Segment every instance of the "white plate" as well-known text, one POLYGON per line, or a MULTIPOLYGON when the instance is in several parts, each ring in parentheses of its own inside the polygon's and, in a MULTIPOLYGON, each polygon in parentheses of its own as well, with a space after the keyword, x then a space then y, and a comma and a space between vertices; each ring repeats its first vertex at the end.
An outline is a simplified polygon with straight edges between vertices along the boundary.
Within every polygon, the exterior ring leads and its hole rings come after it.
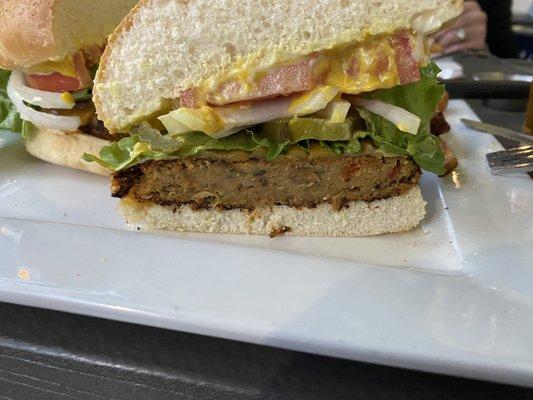
POLYGON ((462 162, 458 175, 441 179, 425 173, 421 185, 430 210, 420 229, 406 234, 357 239, 275 238, 232 236, 152 234, 128 231, 115 210, 117 202, 109 197, 108 182, 103 178, 52 166, 27 156, 14 135, 0 132, 0 300, 156 326, 356 360, 533 386, 533 184, 528 176, 491 177, 483 154, 501 148, 492 137, 462 128, 458 118, 476 118, 464 102, 453 101, 447 114, 455 130, 447 140, 462 162))

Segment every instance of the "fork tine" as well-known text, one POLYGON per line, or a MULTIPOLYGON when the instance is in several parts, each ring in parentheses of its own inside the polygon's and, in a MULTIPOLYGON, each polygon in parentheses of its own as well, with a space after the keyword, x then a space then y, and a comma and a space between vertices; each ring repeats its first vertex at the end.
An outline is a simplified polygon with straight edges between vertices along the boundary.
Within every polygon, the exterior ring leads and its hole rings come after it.
POLYGON ((487 159, 500 160, 518 157, 527 157, 533 154, 533 146, 523 146, 523 147, 496 152, 487 154, 487 159))
POLYGON ((492 174, 497 175, 508 173, 517 172, 533 172, 533 162, 528 162, 528 163, 501 165, 490 166, 492 174))
POLYGON ((533 146, 524 146, 519 148, 490 153, 486 155, 487 160, 492 173, 494 174, 498 174, 510 172, 528 172, 533 171, 533 146))
POLYGON ((529 153, 508 153, 491 156, 487 155, 487 160, 490 162, 497 162, 516 161, 520 160, 525 161, 532 159, 533 159, 533 151, 529 153))

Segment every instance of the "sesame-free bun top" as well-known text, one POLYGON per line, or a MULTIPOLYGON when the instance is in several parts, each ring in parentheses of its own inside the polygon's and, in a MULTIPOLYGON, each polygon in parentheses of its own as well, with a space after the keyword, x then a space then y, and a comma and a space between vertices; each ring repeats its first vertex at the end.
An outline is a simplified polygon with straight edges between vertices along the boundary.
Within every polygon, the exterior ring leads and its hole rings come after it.
POLYGON ((11 70, 25 68, 50 60, 61 60, 67 55, 94 45, 102 45, 128 12, 138 0, 1 0, 0 5, 0 68, 11 70))
POLYGON ((282 59, 303 57, 314 52, 364 40, 373 35, 393 33, 398 30, 423 28, 427 31, 435 30, 461 13, 463 0, 209 0, 141 0, 125 19, 111 37, 95 81, 95 102, 100 118, 111 132, 127 131, 132 125, 149 118, 168 107, 168 99, 177 99, 182 91, 201 84, 218 75, 252 61, 267 69, 282 59))

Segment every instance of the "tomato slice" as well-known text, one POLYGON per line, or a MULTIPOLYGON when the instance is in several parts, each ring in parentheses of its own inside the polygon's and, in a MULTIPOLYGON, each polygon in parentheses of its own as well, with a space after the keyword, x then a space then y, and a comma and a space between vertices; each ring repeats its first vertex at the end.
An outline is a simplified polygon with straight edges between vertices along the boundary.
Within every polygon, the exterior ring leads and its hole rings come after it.
POLYGON ((53 92, 70 92, 80 90, 90 85, 92 81, 90 74, 85 64, 85 61, 82 53, 78 52, 73 57, 74 64, 76 73, 76 77, 72 77, 66 76, 58 72, 54 72, 50 74, 30 74, 26 75, 26 84, 30 87, 39 90, 53 92))
POLYGON ((80 81, 76 78, 68 77, 61 74, 57 72, 53 72, 55 73, 44 75, 36 74, 26 75, 26 82, 29 87, 39 90, 51 92, 66 92, 75 91, 80 89, 80 81))

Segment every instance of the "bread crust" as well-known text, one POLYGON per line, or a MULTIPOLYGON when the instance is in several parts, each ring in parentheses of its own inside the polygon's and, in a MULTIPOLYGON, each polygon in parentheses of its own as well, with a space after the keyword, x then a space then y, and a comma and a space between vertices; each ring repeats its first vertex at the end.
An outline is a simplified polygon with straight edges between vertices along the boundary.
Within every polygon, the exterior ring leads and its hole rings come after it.
MULTIPOLYGON (((323 24, 311 23, 305 18, 296 19, 293 24, 285 24, 278 28, 270 21, 263 30, 248 23, 245 28, 238 30, 229 27, 239 27, 254 10, 258 13, 258 18, 265 15, 264 2, 219 0, 212 2, 210 9, 216 9, 221 19, 220 25, 197 17, 206 7, 206 0, 175 0, 171 1, 141 0, 130 12, 111 37, 95 80, 94 101, 100 117, 110 132, 127 132, 131 126, 160 112, 167 100, 179 97, 179 90, 209 79, 222 71, 227 71, 252 59, 265 66, 270 65, 272 54, 290 54, 296 58, 343 44, 366 40, 367 36, 393 32, 399 29, 414 28, 419 16, 429 15, 433 29, 460 14, 462 0, 433 0, 435 8, 427 9, 411 0, 412 12, 408 6, 399 18, 390 17, 390 22, 381 21, 384 11, 369 12, 389 2, 373 2, 369 0, 354 0, 346 3, 355 9, 365 7, 359 14, 353 14, 353 21, 343 20, 344 27, 333 33, 326 20, 323 24), (228 15, 238 1, 240 10, 247 4, 246 13, 233 13, 231 19, 228 15), (167 52, 165 57, 156 55, 155 49, 163 45, 167 52), (182 37, 184 39, 167 43, 170 37, 182 37), (177 24, 177 17, 188 21, 177 24), (168 16, 170 7, 176 18, 168 16), (127 61, 133 58, 139 61, 134 64, 127 61), (265 33, 260 39, 255 31, 265 33), (161 23, 156 27, 153 23, 154 19, 161 23), (304 31, 313 36, 306 39, 304 31), (187 31, 196 32, 192 36, 187 31), (214 24, 218 29, 211 29, 214 24)), ((301 0, 268 2, 269 7, 291 4, 295 8, 301 0)), ((342 6, 331 0, 331 8, 336 9, 342 6)), ((393 8, 402 9, 401 2, 396 1, 393 8)), ((323 5, 328 2, 309 2, 323 5)), ((280 21, 286 22, 286 17, 280 17, 280 21)))
POLYGON ((25 146, 28 153, 44 161, 58 165, 80 170, 103 176, 110 176, 110 171, 96 163, 88 163, 80 158, 85 153, 98 154, 101 148, 109 144, 110 142, 84 133, 80 131, 66 133, 61 131, 44 128, 34 127, 25 141, 25 146))
POLYGON ((151 203, 140 203, 126 197, 119 202, 119 211, 132 227, 140 227, 150 229, 163 229, 184 232, 191 232, 223 234, 254 234, 275 236, 281 234, 296 236, 340 237, 354 237, 371 236, 408 231, 416 227, 425 216, 426 203, 423 199, 420 189, 417 185, 404 194, 387 199, 368 202, 360 201, 350 203, 340 211, 334 211, 330 204, 322 204, 315 208, 295 208, 284 206, 275 206, 271 208, 256 209, 252 212, 244 210, 221 210, 215 209, 194 211, 187 205, 176 207, 155 205, 151 203))
MULTIPOLYGON (((135 17, 141 8, 148 4, 152 0, 139 0, 138 2, 121 22, 112 34, 108 38, 107 45, 101 57, 100 64, 95 77, 95 82, 105 80, 110 57, 112 56, 113 49, 119 38, 131 28, 135 17)), ((104 105, 97 92, 94 92, 92 100, 97 110, 104 105)))
POLYGON ((0 52, 0 67, 4 69, 13 69, 23 65, 28 66, 50 58, 55 54, 55 39, 53 33, 53 9, 55 0, 3 0, 0 11, 0 45, 3 51, 0 52))
POLYGON ((95 45, 103 45, 109 35, 136 2, 136 0, 113 0, 106 9, 101 9, 103 4, 95 4, 96 11, 89 11, 94 0, 69 0, 69 4, 62 0, 1 0, 0 5, 0 63, 0 68, 11 70, 25 68, 50 60, 59 60, 78 50, 95 45), (77 29, 70 29, 73 24, 81 24, 77 29), (67 5, 69 12, 64 12, 67 5))

